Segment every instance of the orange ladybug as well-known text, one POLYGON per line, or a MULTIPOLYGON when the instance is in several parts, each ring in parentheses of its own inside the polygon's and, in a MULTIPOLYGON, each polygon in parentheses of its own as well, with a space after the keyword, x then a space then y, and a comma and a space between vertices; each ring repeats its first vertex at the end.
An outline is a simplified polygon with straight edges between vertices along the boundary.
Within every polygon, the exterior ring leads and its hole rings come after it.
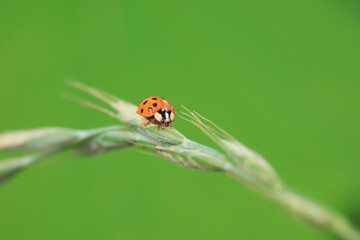
POLYGON ((161 97, 155 96, 151 96, 146 98, 139 104, 138 108, 137 113, 147 118, 149 121, 145 123, 145 126, 151 123, 152 122, 156 122, 154 123, 158 124, 158 128, 163 127, 161 128, 172 126, 171 124, 174 120, 175 115, 175 111, 173 107, 168 101, 161 97))

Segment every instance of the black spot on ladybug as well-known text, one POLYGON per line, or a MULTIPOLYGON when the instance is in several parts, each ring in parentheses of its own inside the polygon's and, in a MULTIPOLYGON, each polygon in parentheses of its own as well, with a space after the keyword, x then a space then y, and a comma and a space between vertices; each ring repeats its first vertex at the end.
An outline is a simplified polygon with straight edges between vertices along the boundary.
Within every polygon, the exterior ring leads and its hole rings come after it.
POLYGON ((157 103, 153 103, 153 107, 157 107, 157 103))
POLYGON ((152 98, 152 100, 157 100, 157 98, 152 98))
POLYGON ((141 113, 143 113, 143 109, 141 109, 141 113))
POLYGON ((145 100, 143 103, 144 106, 148 101, 149 100, 145 100))
POLYGON ((152 111, 152 108, 150 107, 149 106, 148 111, 152 111))

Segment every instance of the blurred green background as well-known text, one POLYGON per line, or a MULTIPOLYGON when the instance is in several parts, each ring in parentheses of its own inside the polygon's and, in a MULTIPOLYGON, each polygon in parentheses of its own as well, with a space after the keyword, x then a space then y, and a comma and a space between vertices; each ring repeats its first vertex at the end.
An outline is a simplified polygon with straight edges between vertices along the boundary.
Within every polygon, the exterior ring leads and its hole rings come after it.
MULTIPOLYGON (((102 1, 82 0, 44 1, 0 0, 0 106, 1 112, 0 131, 48 126, 60 126, 85 129, 117 124, 115 120, 99 112, 78 105, 61 97, 62 92, 75 92, 63 82, 68 77, 95 86, 136 104, 149 95, 166 96, 178 110, 181 104, 198 111, 217 123, 245 144, 263 155, 278 171, 283 180, 294 189, 337 209, 359 222, 360 195, 359 160, 360 110, 360 7, 357 1, 313 0, 290 2, 282 0, 268 1, 134 1, 106 0, 102 1)), ((127 149, 89 158, 78 156, 70 152, 58 155, 27 169, 0 188, 0 239, 8 240, 23 239, 125 239, 208 239, 334 239, 331 235, 299 223, 275 204, 261 197, 224 175, 190 170, 162 159, 142 154, 131 149, 127 149)), ((214 146, 198 129, 177 117, 177 128, 190 138, 214 146)))

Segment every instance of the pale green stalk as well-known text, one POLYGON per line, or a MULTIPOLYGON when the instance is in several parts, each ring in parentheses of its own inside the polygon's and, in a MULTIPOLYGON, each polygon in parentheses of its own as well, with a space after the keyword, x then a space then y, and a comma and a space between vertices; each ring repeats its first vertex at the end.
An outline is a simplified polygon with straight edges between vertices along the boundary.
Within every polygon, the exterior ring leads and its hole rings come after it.
POLYGON ((143 126, 144 118, 137 114, 135 105, 110 95, 95 88, 89 87, 77 82, 70 82, 71 85, 96 97, 111 106, 115 112, 106 109, 94 104, 72 96, 68 96, 90 107, 95 108, 121 121, 125 125, 87 130, 78 130, 63 128, 43 128, 34 130, 6 132, 0 135, 0 150, 10 150, 35 151, 40 153, 23 157, 0 161, 0 181, 4 181, 23 168, 32 164, 43 158, 69 148, 74 149, 83 154, 100 154, 106 151, 132 146, 140 147, 152 152, 157 155, 193 169, 222 172, 236 179, 257 192, 277 202, 297 218, 330 232, 343 239, 360 239, 359 231, 344 217, 323 207, 322 206, 291 191, 285 187, 278 175, 265 159, 255 152, 249 149, 219 127, 197 113, 186 109, 180 116, 196 126, 218 145, 221 151, 192 141, 173 128, 168 128, 158 131, 156 125, 143 126))

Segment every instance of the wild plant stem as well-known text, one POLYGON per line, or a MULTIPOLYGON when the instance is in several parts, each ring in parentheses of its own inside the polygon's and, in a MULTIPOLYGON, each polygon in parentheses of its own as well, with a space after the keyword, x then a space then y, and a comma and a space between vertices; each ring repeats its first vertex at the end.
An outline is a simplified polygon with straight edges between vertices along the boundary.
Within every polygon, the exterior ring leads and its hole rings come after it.
POLYGON ((88 93, 108 104, 115 112, 111 111, 93 103, 75 97, 71 97, 82 104, 101 111, 121 121, 125 125, 86 130, 78 130, 63 128, 44 128, 32 130, 7 132, 0 134, 0 151, 37 151, 43 153, 18 158, 0 161, 0 182, 6 180, 15 173, 27 166, 43 158, 65 149, 75 149, 84 154, 100 154, 107 151, 132 146, 141 147, 159 156, 193 169, 223 172, 239 181, 248 187, 276 202, 297 218, 305 222, 332 233, 345 240, 360 240, 360 232, 346 218, 286 188, 279 176, 271 166, 262 156, 248 148, 211 121, 198 114, 185 108, 184 116, 180 116, 196 126, 215 142, 222 151, 195 142, 187 138, 174 128, 168 128, 158 131, 155 125, 143 126, 144 118, 136 113, 136 106, 102 91, 73 81, 69 83, 76 88, 88 93))

